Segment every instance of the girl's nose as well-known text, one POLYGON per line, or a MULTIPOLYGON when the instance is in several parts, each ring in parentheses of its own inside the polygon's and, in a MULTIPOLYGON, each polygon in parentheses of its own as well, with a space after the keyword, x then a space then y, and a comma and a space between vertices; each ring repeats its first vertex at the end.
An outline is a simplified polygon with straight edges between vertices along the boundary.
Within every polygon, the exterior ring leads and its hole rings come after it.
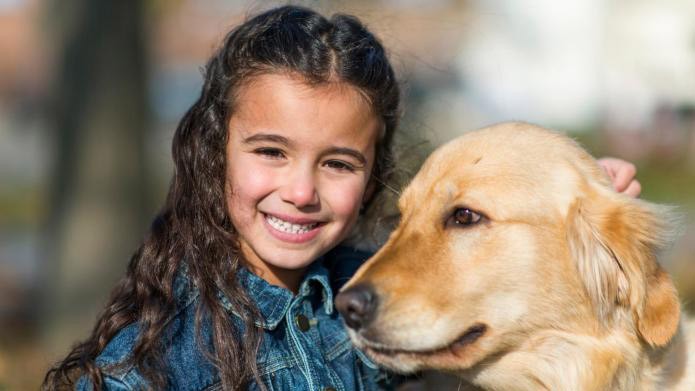
POLYGON ((285 178, 285 182, 280 191, 280 195, 283 201, 294 204, 298 208, 315 205, 319 202, 319 199, 313 170, 305 169, 297 169, 293 174, 285 178))

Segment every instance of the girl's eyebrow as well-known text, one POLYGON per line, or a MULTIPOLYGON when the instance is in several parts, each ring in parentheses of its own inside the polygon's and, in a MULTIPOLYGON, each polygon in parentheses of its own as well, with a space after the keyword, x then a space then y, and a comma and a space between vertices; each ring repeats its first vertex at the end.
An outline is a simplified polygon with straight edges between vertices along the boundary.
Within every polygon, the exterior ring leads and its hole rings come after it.
POLYGON ((273 142, 281 144, 285 146, 290 146, 291 143, 290 140, 282 136, 274 134, 258 133, 244 139, 241 141, 245 144, 249 144, 264 141, 268 142, 273 142))
POLYGON ((367 161, 363 154, 358 151, 354 149, 343 147, 333 147, 329 149, 323 154, 327 155, 334 154, 341 154, 350 156, 358 160, 361 164, 366 165, 367 161))

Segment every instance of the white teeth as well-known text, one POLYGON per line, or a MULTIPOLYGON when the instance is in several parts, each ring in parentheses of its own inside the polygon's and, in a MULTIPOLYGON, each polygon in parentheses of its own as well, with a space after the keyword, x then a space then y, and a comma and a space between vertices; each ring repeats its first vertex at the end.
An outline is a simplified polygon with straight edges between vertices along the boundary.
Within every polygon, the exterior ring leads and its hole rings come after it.
POLYGON ((305 233, 310 231, 318 225, 318 223, 306 224, 294 224, 280 219, 276 217, 270 215, 266 215, 266 220, 271 226, 277 230, 288 233, 297 234, 305 233))

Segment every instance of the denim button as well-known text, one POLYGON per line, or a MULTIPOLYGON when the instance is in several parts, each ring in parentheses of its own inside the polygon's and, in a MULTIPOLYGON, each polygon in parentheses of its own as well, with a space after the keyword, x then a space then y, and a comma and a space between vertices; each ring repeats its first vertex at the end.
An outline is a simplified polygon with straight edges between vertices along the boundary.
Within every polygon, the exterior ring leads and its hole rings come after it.
POLYGON ((296 316, 295 320, 298 327, 301 331, 305 332, 309 330, 310 326, 309 320, 308 320, 306 316, 300 314, 296 316))
POLYGON ((328 387, 324 388, 324 391, 335 391, 337 390, 333 387, 328 387))

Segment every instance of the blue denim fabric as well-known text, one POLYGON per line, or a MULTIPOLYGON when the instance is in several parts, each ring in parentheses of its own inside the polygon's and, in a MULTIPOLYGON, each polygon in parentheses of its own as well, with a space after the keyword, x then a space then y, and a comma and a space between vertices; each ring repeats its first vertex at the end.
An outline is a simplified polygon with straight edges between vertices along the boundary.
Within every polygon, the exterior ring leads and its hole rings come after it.
MULTIPOLYGON (((257 360, 261 377, 268 390, 373 390, 390 388, 390 377, 379 369, 360 352, 353 348, 338 312, 333 307, 333 294, 370 254, 342 247, 336 249, 312 264, 300 286, 298 294, 294 296, 290 291, 270 284, 243 268, 236 278, 255 301, 262 316, 256 325, 265 331, 257 360), (305 316, 310 327, 304 331, 299 327, 298 316, 305 316)), ((170 390, 222 390, 217 371, 204 356, 196 340, 195 325, 195 311, 201 300, 185 275, 175 282, 179 310, 167 327, 164 335, 166 348, 164 356, 170 390)), ((138 335, 138 326, 136 322, 124 328, 109 342, 96 361, 105 374, 106 390, 131 390, 148 389, 147 384, 134 367, 119 365, 125 361, 134 345, 138 335)), ((232 312, 226 297, 220 293, 219 297, 223 306, 230 311, 230 321, 234 322, 238 329, 242 329, 240 319, 232 312)), ((207 346, 212 346, 210 326, 203 322, 201 328, 205 341, 200 341, 207 346)), ((84 377, 77 382, 77 390, 92 390, 91 384, 84 377)), ((258 384, 252 383, 249 390, 259 390, 258 384)))

